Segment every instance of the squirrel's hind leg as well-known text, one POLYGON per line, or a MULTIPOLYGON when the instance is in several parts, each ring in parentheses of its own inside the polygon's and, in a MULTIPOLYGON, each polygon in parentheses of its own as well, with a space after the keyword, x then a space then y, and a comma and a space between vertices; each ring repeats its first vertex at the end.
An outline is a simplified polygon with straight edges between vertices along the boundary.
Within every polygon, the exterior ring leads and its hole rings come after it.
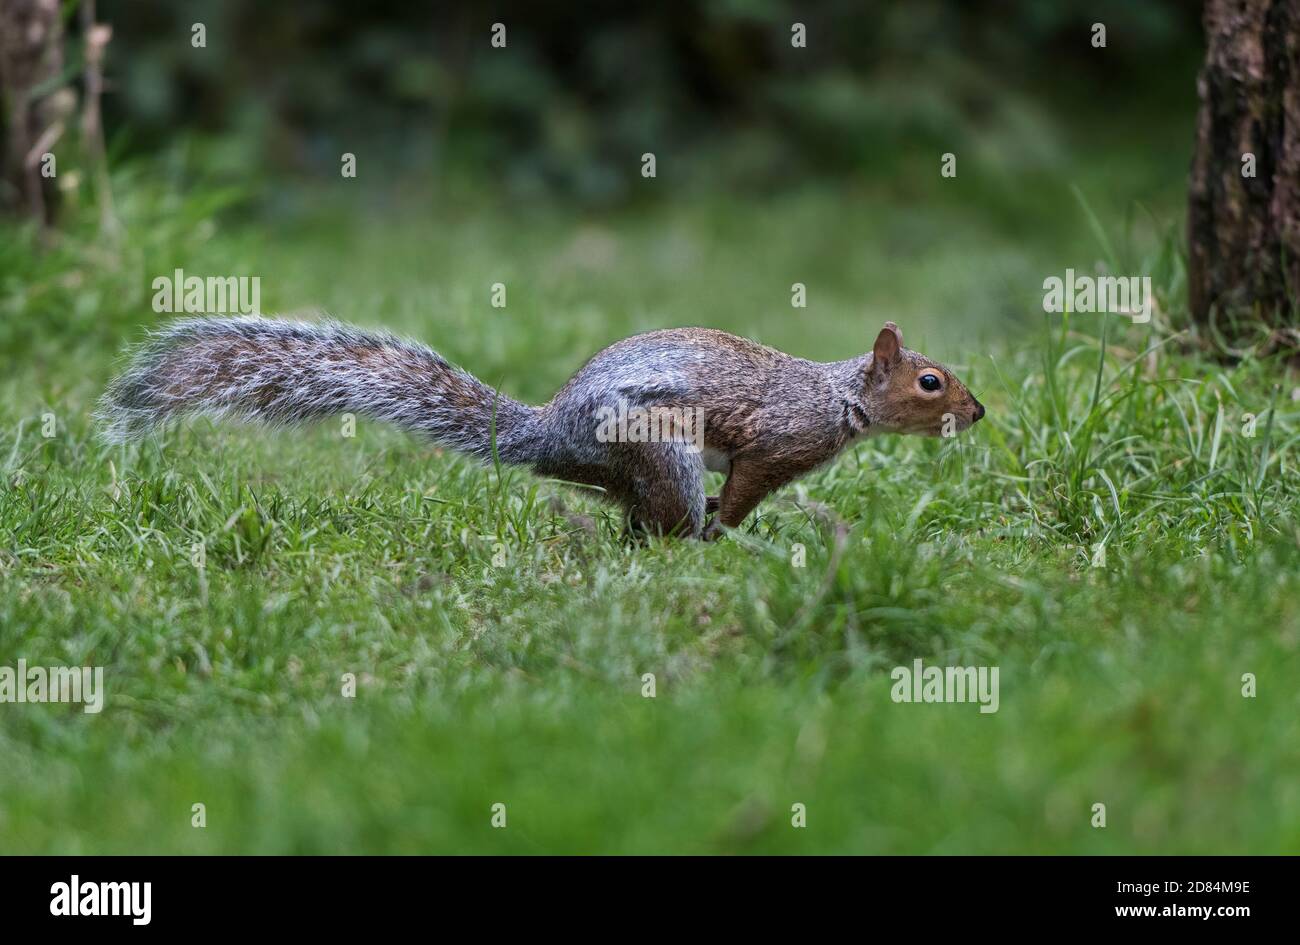
POLYGON ((700 455, 690 449, 689 444, 674 442, 620 444, 617 457, 627 484, 627 493, 624 498, 632 532, 699 538, 704 525, 705 501, 703 486, 703 465, 700 455))

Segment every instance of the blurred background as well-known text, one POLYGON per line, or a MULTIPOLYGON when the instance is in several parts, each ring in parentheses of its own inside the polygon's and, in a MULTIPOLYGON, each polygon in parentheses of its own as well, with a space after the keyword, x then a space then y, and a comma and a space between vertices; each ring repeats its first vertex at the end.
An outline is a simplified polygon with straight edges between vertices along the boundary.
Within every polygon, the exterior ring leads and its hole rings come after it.
POLYGON ((657 152, 674 187, 771 191, 806 185, 810 178, 905 176, 915 160, 931 176, 937 153, 952 151, 1008 181, 1059 169, 1066 147, 1090 136, 1119 145, 1134 129, 1117 123, 1126 111, 1168 131, 1171 111, 1185 119, 1200 54, 1197 4, 1180 0, 1130 3, 1119 0, 914 0, 908 3, 837 0, 810 5, 776 0, 702 0, 638 5, 619 2, 480 4, 344 3, 310 0, 271 5, 250 0, 133 0, 100 4, 100 18, 113 25, 106 118, 118 156, 149 154, 174 145, 179 134, 200 142, 210 166, 245 182, 254 167, 276 176, 315 178, 338 172, 339 153, 365 151, 367 173, 418 179, 436 192, 449 181, 474 176, 510 198, 554 196, 596 207, 647 196, 634 171, 644 151, 657 152), (1109 24, 1105 51, 1092 47, 1090 27, 1109 24), (206 25, 207 49, 190 47, 191 25, 206 25), (505 49, 491 46, 493 23, 505 26, 505 49), (806 26, 806 47, 792 46, 794 23, 806 26))
POLYGON ((1297 643, 1295 418, 1273 361, 1225 367, 1177 354, 1162 334, 1185 318, 1188 193, 1203 39, 1193 0, 992 0, 423 3, 406 0, 0 0, 0 76, 5 166, 0 185, 0 431, 0 649, 0 665, 107 661, 113 701, 101 724, 75 711, 3 713, 0 730, 0 848, 31 852, 808 851, 811 842, 850 852, 1282 852, 1300 846, 1294 764, 1295 690, 1297 643), (479 470, 423 441, 363 422, 352 440, 331 423, 293 435, 197 421, 130 448, 100 445, 92 412, 125 347, 173 316, 153 309, 154 279, 258 277, 262 312, 379 325, 421 339, 506 393, 539 404, 596 350, 632 332, 678 325, 717 326, 813 359, 841 359, 866 350, 886 318, 900 323, 907 344, 954 367, 991 414, 969 438, 877 438, 770 501, 744 541, 632 549, 611 512, 557 484, 479 470), (892 706, 886 670, 922 654, 928 662, 1003 666, 1000 714, 892 706), (1153 324, 1043 314, 1043 280, 1067 270, 1151 275, 1159 303, 1153 324), (510 800, 511 831, 487 828, 488 803, 510 800), (358 672, 365 698, 339 702, 340 672, 358 672), (1112 829, 1094 830, 1087 814, 1099 796, 1112 806, 1112 829), (638 692, 648 670, 662 673, 653 715, 638 692), (813 810, 809 832, 788 829, 792 799, 813 810), (31 195, 27 155, 56 161, 31 195), (1244 671, 1261 673, 1259 700, 1237 695, 1244 671), (14 25, 43 11, 48 43, 14 25), (196 798, 213 811, 208 831, 190 827, 196 798))
POLYGON ((265 312, 325 309, 342 318, 408 329, 512 383, 521 395, 544 398, 588 350, 628 332, 674 324, 714 324, 814 357, 840 357, 888 317, 911 329, 908 342, 955 361, 1041 311, 1042 278, 1070 267, 1156 273, 1159 286, 1177 291, 1200 45, 1197 4, 1172 0, 914 0, 910 2, 723 0, 636 5, 615 2, 478 4, 106 0, 60 6, 62 60, 36 92, 55 104, 61 86, 84 100, 91 60, 102 73, 102 134, 108 178, 98 185, 94 145, 73 109, 55 146, 60 174, 45 183, 49 223, 41 236, 6 185, 0 343, 20 355, 50 343, 113 351, 152 319, 150 280, 179 266, 196 275, 260 275, 265 312), (511 291, 505 311, 488 308, 488 286, 501 281, 511 291), (793 283, 806 285, 807 308, 791 308, 793 283), (955 155, 956 178, 940 177, 942 155, 955 155), (356 155, 356 177, 341 174, 342 155, 356 155), (642 176, 643 154, 655 154, 656 177, 642 176), (1106 25, 1106 47, 1095 47, 1093 23, 1106 25), (496 23, 504 25, 504 48, 492 45, 496 23))

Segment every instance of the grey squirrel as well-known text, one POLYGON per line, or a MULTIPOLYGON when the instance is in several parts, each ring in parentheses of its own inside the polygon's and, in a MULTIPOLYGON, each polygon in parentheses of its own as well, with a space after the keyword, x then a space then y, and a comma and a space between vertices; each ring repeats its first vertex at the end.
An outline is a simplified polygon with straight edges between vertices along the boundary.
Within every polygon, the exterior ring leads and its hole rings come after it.
POLYGON ((885 432, 936 435, 964 430, 984 416, 984 408, 946 367, 904 347, 897 325, 886 321, 869 353, 838 362, 814 363, 715 329, 686 328, 652 331, 622 340, 595 354, 546 405, 534 408, 501 394, 421 344, 332 322, 308 323, 253 317, 192 318, 170 324, 137 351, 128 369, 109 386, 98 411, 108 441, 129 440, 174 417, 201 412, 285 426, 349 412, 398 425, 477 459, 527 466, 540 475, 596 487, 625 509, 633 529, 711 539, 742 522, 766 495, 830 460, 857 437, 885 432), (706 468, 727 474, 719 497, 705 497, 702 480, 706 468))

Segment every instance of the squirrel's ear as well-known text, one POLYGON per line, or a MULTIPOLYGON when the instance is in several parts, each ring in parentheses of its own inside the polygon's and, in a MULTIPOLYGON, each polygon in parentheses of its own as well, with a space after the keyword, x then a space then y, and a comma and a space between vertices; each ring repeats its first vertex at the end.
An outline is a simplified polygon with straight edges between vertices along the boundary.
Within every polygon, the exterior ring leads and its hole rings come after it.
POLYGON ((891 321, 885 323, 875 341, 873 348, 874 365, 890 365, 899 360, 902 347, 901 333, 895 323, 891 321))

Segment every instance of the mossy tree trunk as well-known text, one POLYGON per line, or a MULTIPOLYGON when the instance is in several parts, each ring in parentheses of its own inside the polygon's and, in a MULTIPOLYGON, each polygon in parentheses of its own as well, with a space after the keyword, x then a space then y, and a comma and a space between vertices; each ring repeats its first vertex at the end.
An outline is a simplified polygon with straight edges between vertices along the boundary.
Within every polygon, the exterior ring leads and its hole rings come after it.
POLYGON ((1202 325, 1212 325, 1231 344, 1266 325, 1275 344, 1300 347, 1295 301, 1300 295, 1300 0, 1206 0, 1203 17, 1207 44, 1206 59, 1198 80, 1199 109, 1189 197, 1189 302, 1193 318, 1202 325))

